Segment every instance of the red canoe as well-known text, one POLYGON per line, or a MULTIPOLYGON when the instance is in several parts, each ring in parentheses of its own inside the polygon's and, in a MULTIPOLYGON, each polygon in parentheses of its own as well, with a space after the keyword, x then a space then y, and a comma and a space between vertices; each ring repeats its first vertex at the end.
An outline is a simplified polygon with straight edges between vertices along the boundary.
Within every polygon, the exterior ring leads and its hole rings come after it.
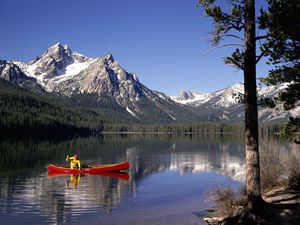
POLYGON ((76 169, 72 169, 68 167, 54 166, 56 165, 49 164, 48 167, 48 173, 54 173, 59 174, 57 173, 68 174, 86 174, 84 173, 90 174, 94 174, 106 172, 115 172, 128 169, 129 167, 129 163, 127 162, 121 162, 123 163, 113 164, 101 165, 97 165, 91 166, 87 168, 76 169))

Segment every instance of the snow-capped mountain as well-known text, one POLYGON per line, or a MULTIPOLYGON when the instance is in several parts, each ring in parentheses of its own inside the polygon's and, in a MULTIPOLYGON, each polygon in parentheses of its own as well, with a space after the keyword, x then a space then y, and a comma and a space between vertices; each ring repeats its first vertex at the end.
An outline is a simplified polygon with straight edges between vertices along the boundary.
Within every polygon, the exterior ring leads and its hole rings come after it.
POLYGON ((180 93, 176 96, 170 96, 172 100, 179 103, 196 107, 203 105, 207 103, 216 108, 221 107, 228 107, 232 105, 238 104, 239 100, 239 96, 244 93, 243 89, 244 87, 242 83, 237 83, 233 85, 218 91, 211 93, 204 93, 188 91, 180 91, 180 93))
POLYGON ((27 81, 35 81, 35 79, 27 76, 19 67, 19 66, 11 62, 8 62, 4 60, 0 60, 0 77, 4 79, 13 83, 20 84, 21 84, 27 81))
POLYGON ((193 106, 198 106, 204 103, 209 100, 212 96, 212 94, 210 93, 201 93, 197 92, 187 91, 182 90, 177 96, 170 96, 172 100, 181 104, 183 104, 193 106))
MULTIPOLYGON (((243 105, 239 102, 243 93, 243 84, 239 83, 212 93, 206 93, 186 91, 181 91, 178 96, 169 96, 163 93, 151 90, 141 83, 136 74, 128 72, 115 60, 111 54, 108 54, 98 58, 91 58, 72 51, 68 45, 64 45, 57 43, 46 50, 42 55, 27 63, 19 61, 10 61, 0 60, 0 77, 6 80, 37 91, 45 91, 71 97, 77 97, 76 102, 85 101, 84 105, 101 108, 108 108, 126 113, 131 117, 139 121, 150 122, 177 122, 222 121, 243 121, 244 113, 243 105)), ((276 120, 286 118, 290 115, 299 115, 299 107, 289 112, 285 112, 280 104, 273 109, 267 108, 263 108, 259 109, 259 119, 262 121, 276 120)), ((271 97, 276 95, 279 91, 285 89, 284 85, 277 87, 268 87, 259 89, 257 94, 261 97, 271 97)))
MULTIPOLYGON (((140 121, 151 121, 162 122, 181 121, 181 118, 188 118, 194 120, 198 118, 196 115, 191 114, 185 110, 185 106, 178 104, 162 93, 153 91, 140 83, 136 74, 127 72, 110 54, 97 58, 90 58, 71 50, 68 46, 57 43, 46 50, 42 55, 27 63, 16 61, 7 62, 19 72, 17 83, 21 79, 28 79, 34 81, 40 85, 48 92, 56 93, 66 96, 87 96, 84 101, 94 101, 93 105, 103 108, 109 107, 127 113, 131 116, 140 121)), ((14 74, 6 72, 6 68, 0 72, 0 77, 10 81, 14 74)))
POLYGON ((75 52, 72 52, 69 47, 69 46, 58 43, 49 48, 39 57, 33 60, 28 63, 24 63, 19 61, 14 61, 10 62, 18 66, 27 76, 36 79, 38 83, 42 85, 46 90, 50 92, 61 82, 65 80, 70 79, 88 67, 94 60, 75 52))
MULTIPOLYGON (((211 113, 221 120, 233 121, 237 121, 242 120, 244 116, 244 112, 243 105, 241 102, 244 92, 244 85, 240 83, 236 83, 236 84, 215 92, 211 93, 203 93, 188 91, 182 91, 176 96, 171 96, 172 100, 178 103, 191 106, 200 111, 206 109, 210 109, 211 113)), ((259 120, 263 122, 268 121, 272 121, 285 119, 292 115, 292 116, 296 117, 300 116, 300 107, 296 107, 295 109, 289 111, 285 111, 282 105, 278 105, 274 108, 260 107, 259 106, 258 113, 259 120)), ((258 99, 267 98, 271 98, 277 95, 286 88, 286 83, 281 85, 277 86, 262 87, 258 88, 258 99)))

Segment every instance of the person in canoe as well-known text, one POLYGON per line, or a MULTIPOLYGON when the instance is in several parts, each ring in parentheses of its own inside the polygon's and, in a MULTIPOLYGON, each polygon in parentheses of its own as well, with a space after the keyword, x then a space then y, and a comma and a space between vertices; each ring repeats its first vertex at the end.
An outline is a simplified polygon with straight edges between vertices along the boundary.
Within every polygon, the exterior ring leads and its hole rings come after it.
POLYGON ((71 157, 67 156, 66 159, 66 161, 70 161, 70 168, 75 169, 81 169, 81 165, 80 161, 78 157, 78 156, 77 152, 76 154, 73 154, 75 155, 71 157))

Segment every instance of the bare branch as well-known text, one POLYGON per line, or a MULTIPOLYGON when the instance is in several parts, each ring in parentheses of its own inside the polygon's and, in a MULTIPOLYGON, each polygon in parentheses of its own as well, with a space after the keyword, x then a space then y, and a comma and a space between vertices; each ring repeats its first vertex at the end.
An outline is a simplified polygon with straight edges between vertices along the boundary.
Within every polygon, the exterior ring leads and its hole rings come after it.
POLYGON ((228 0, 227 2, 231 4, 236 3, 242 4, 245 2, 242 0, 228 0))
POLYGON ((214 35, 200 38, 200 40, 211 39, 217 37, 224 37, 222 36, 227 37, 233 37, 238 39, 244 41, 244 39, 236 35, 230 34, 217 34, 219 35, 214 35))
POLYGON ((219 48, 231 46, 237 46, 244 47, 244 45, 243 44, 235 43, 231 43, 229 44, 225 44, 216 46, 211 48, 204 53, 202 54, 205 55, 214 50, 219 48))
POLYGON ((263 36, 258 36, 254 39, 257 41, 258 40, 265 39, 269 37, 269 35, 261 35, 263 36))

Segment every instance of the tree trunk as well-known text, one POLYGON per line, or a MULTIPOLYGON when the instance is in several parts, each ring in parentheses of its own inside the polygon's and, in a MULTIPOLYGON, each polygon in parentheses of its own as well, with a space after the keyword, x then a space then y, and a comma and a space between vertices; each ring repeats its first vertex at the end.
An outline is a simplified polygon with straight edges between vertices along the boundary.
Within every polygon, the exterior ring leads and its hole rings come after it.
POLYGON ((256 84, 256 52, 255 29, 255 0, 245 0, 245 41, 244 39, 245 47, 244 72, 244 83, 245 103, 244 101, 245 109, 245 140, 246 162, 246 186, 248 201, 248 207, 250 211, 257 212, 260 207, 262 202, 260 184, 260 172, 259 157, 258 134, 257 107, 256 84))

